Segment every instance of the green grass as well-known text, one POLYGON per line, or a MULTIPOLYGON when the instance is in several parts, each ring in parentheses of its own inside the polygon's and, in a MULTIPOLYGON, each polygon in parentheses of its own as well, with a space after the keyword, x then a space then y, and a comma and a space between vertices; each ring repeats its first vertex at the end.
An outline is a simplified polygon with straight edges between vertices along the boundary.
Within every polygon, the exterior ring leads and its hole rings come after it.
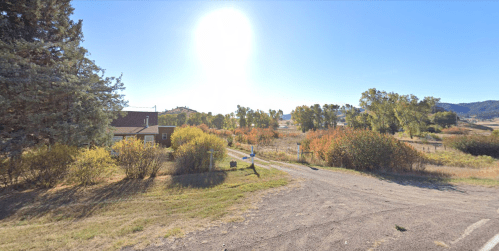
POLYGON ((169 230, 168 230, 165 235, 164 238, 167 238, 171 236, 183 236, 184 234, 183 230, 181 228, 177 227, 174 228, 169 230))
POLYGON ((492 187, 499 187, 499 180, 497 179, 479 178, 473 177, 469 177, 471 178, 452 178, 448 179, 448 182, 473 185, 485 186, 492 187))
POLYGON ((429 153, 425 153, 425 158, 428 164, 441 165, 460 167, 466 167, 479 168, 488 167, 496 165, 496 159, 489 156, 474 156, 470 154, 463 153, 455 151, 438 151, 440 152, 429 153))
POLYGON ((70 186, 46 190, 36 190, 26 191, 20 194, 0 194, 0 206, 4 207, 17 202, 21 207, 5 215, 0 222, 0 250, 55 250, 82 249, 115 250, 129 245, 142 247, 163 237, 178 237, 214 220, 223 220, 242 210, 249 207, 248 197, 256 191, 287 185, 289 178, 287 174, 278 170, 257 167, 253 169, 247 168, 250 164, 238 162, 238 169, 230 169, 228 158, 216 166, 220 170, 208 173, 174 176, 160 176, 154 179, 136 180, 122 180, 115 182, 104 182, 87 188, 70 186))

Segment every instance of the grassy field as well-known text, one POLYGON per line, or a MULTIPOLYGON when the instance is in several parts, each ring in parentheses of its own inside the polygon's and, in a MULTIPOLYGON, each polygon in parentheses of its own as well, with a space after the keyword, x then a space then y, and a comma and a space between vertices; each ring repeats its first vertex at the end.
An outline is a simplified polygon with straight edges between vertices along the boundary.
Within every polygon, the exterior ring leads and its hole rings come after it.
POLYGON ((180 237, 190 231, 207 226, 215 221, 234 221, 242 219, 239 215, 251 206, 252 198, 256 198, 257 192, 287 184, 289 180, 288 175, 278 170, 258 167, 254 169, 248 168, 249 164, 238 162, 238 168, 233 169, 229 168, 229 158, 217 165, 217 172, 175 176, 165 175, 173 162, 165 165, 159 176, 153 179, 135 180, 123 180, 123 175, 117 174, 112 178, 90 187, 61 186, 46 190, 4 191, 0 192, 0 250, 115 250, 127 246, 139 248, 161 242, 163 237, 180 237))

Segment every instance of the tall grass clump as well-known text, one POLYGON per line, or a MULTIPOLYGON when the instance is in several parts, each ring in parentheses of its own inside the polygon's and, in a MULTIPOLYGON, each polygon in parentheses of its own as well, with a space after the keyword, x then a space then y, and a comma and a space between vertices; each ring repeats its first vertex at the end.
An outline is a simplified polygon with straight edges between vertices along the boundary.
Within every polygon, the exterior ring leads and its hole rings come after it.
POLYGON ((406 171, 415 169, 420 170, 424 169, 423 161, 423 157, 412 147, 406 143, 398 141, 390 135, 382 134, 374 131, 366 130, 359 130, 348 128, 337 128, 324 131, 310 133, 307 137, 310 142, 308 150, 312 151, 316 157, 325 161, 330 166, 343 167, 358 170, 366 170, 370 171, 377 170, 406 171))
POLYGON ((425 163, 430 164, 444 166, 461 167, 480 168, 491 167, 495 165, 495 159, 489 156, 484 155, 480 156, 473 156, 473 155, 457 151, 438 151, 440 152, 428 153, 425 154, 425 163))
POLYGON ((201 129, 194 127, 186 127, 175 130, 172 136, 172 147, 175 151, 174 154, 176 163, 174 173, 179 174, 196 173, 208 171, 210 162, 210 149, 214 149, 213 158, 214 165, 218 161, 220 161, 226 157, 225 141, 222 139, 212 134, 204 133, 201 129))
POLYGON ((132 179, 139 178, 143 178, 148 175, 152 177, 156 176, 156 175, 164 161, 166 161, 167 157, 166 151, 157 144, 145 144, 142 140, 135 138, 129 138, 115 143, 112 148, 118 153, 117 160, 121 168, 123 168, 127 177, 132 179))
POLYGON ((477 156, 484 155, 490 156, 494 158, 499 158, 499 137, 492 136, 476 135, 464 135, 462 136, 456 136, 445 138, 443 141, 446 146, 477 156))

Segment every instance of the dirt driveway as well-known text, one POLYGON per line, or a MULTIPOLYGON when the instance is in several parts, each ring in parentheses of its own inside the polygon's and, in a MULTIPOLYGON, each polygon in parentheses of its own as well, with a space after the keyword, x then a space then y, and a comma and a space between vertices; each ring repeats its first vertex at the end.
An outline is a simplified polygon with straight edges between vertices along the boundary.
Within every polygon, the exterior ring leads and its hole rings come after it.
MULTIPOLYGON (((184 237, 173 240, 165 239, 162 246, 150 247, 146 250, 448 250, 478 250, 482 251, 499 250, 499 189, 468 186, 439 185, 405 181, 388 181, 370 177, 335 172, 296 165, 290 166, 272 162, 271 166, 290 173, 300 185, 266 195, 258 205, 258 209, 247 212, 242 222, 233 222, 188 234, 184 237)), ((244 154, 229 150, 230 155, 239 157, 244 154)))

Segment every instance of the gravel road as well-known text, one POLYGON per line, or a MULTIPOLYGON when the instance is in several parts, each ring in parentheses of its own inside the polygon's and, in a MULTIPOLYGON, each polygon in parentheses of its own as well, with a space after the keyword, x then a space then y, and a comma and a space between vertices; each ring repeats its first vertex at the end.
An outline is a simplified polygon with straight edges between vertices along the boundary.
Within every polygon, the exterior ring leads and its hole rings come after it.
MULTIPOLYGON (((392 181, 295 165, 270 162, 270 166, 288 172, 300 185, 266 195, 258 205, 258 209, 252 210, 244 214, 245 221, 227 223, 189 234, 182 238, 164 240, 163 245, 149 247, 145 250, 450 250, 478 250, 482 251, 499 250, 499 189, 470 186, 457 186, 446 184, 429 184, 405 181, 392 181)), ((229 149, 229 155, 239 158, 246 154, 229 149)))

